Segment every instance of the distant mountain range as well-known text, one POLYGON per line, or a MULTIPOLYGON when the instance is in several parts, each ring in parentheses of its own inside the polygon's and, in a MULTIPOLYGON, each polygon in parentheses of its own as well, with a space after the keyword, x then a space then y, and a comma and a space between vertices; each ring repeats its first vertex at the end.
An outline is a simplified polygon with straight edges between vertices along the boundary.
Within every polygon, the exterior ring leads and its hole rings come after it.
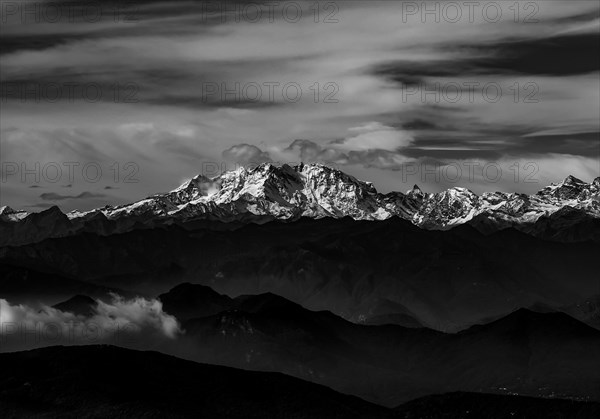
MULTIPOLYGON (((538 313, 523 308, 490 323, 474 326, 458 333, 448 334, 425 328, 408 328, 395 325, 370 326, 351 323, 327 311, 312 311, 272 293, 229 298, 201 285, 182 284, 159 297, 164 311, 177 317, 183 331, 176 339, 152 343, 153 347, 165 353, 200 362, 253 370, 279 372, 326 386, 384 406, 392 407, 419 397, 454 391, 464 391, 589 400, 600 400, 600 389, 596 386, 600 367, 600 332, 562 313, 538 313)), ((89 297, 78 295, 53 307, 58 310, 79 314, 81 322, 97 309, 98 303, 89 297)), ((130 340, 120 344, 133 348, 144 349, 149 342, 130 340)), ((4 342, 13 350, 18 349, 14 342, 4 342)))
POLYGON ((597 379, 600 368, 600 332, 563 313, 541 313, 520 309, 487 324, 476 325, 458 333, 448 334, 425 328, 410 328, 393 325, 370 326, 351 323, 327 311, 312 311, 272 293, 241 296, 231 299, 200 285, 182 284, 159 297, 166 312, 176 315, 185 331, 174 354, 198 361, 266 371, 276 371, 326 385, 344 393, 349 393, 379 404, 392 406, 420 396, 460 390, 545 397, 578 397, 582 399, 600 399, 597 379))
MULTIPOLYGON (((570 177, 531 196, 490 192, 479 196, 462 187, 428 195, 416 187, 406 193, 379 194, 371 184, 322 165, 277 166, 268 163, 251 170, 242 168, 210 179, 199 175, 174 190, 128 205, 64 214, 57 206, 35 214, 0 208, 0 297, 15 307, 25 303, 33 313, 52 313, 53 319, 97 318, 98 299, 109 301, 114 293, 126 298, 141 296, 150 300, 184 332, 158 336, 141 328, 136 342, 122 344, 136 350, 150 347, 181 358, 251 370, 278 372, 297 378, 199 365, 161 355, 106 347, 60 348, 0 355, 0 417, 32 416, 85 417, 88 408, 108 418, 116 412, 140 412, 148 417, 244 417, 248 411, 262 418, 278 417, 292 405, 297 418, 462 417, 461 407, 468 406, 477 418, 516 412, 527 418, 545 414, 586 415, 597 405, 510 397, 515 395, 599 401, 598 373, 600 365, 600 293, 597 257, 600 252, 600 177, 589 183, 570 177), (130 383, 129 376, 141 393, 129 398, 122 383, 130 383), (192 403, 199 391, 202 403, 192 403)), ((0 336, 4 351, 27 348, 13 336, 0 336)))
POLYGON ((574 309, 568 312, 597 326, 599 309, 591 302, 599 294, 597 256, 600 252, 600 243, 592 241, 563 243, 541 239, 509 228, 485 236, 467 223, 445 231, 423 229, 397 217, 375 222, 325 217, 320 219, 303 218, 294 222, 275 221, 260 225, 254 223, 239 225, 234 230, 224 229, 224 223, 191 223, 134 229, 125 233, 105 235, 86 232, 25 245, 0 247, 0 271, 9 280, 0 282, 0 295, 21 303, 35 297, 52 304, 75 294, 102 296, 112 289, 122 295, 138 294, 154 297, 183 282, 207 285, 222 294, 233 295, 273 292, 312 310, 329 310, 351 321, 370 324, 393 323, 413 327, 421 325, 440 330, 456 331, 478 322, 497 318, 517 308, 539 304, 558 309, 569 306, 574 309))
POLYGON ((600 240, 598 229, 590 231, 589 224, 595 225, 600 217, 600 176, 589 184, 569 175, 562 183, 545 187, 534 195, 496 192, 477 195, 467 189, 457 187, 438 193, 424 193, 416 186, 406 193, 396 192, 381 195, 370 182, 361 181, 341 171, 319 164, 303 164, 294 166, 265 163, 252 169, 240 168, 212 178, 198 175, 169 193, 155 195, 129 205, 112 207, 108 206, 85 212, 74 211, 64 215, 57 207, 33 214, 4 207, 0 207, 0 245, 31 243, 45 238, 69 235, 79 231, 90 231, 103 234, 128 231, 135 228, 202 220, 223 222, 235 225, 252 222, 261 224, 273 220, 293 221, 300 218, 349 217, 355 220, 383 220, 398 216, 426 229, 448 229, 461 224, 469 223, 487 234, 510 226, 537 236, 567 241, 591 239, 600 240))
POLYGON ((598 417, 600 403, 469 393, 453 393, 422 398, 391 409, 369 403, 352 396, 343 395, 325 387, 276 373, 255 372, 197 363, 154 352, 131 350, 104 345, 96 346, 53 347, 14 353, 0 354, 3 373, 0 377, 0 416, 7 419, 26 417, 48 419, 114 417, 142 417, 150 419, 177 418, 246 419, 277 419, 291 417, 298 419, 380 419, 407 418, 456 419, 467 417, 502 419, 507 417, 536 419, 557 418, 589 418, 598 417))

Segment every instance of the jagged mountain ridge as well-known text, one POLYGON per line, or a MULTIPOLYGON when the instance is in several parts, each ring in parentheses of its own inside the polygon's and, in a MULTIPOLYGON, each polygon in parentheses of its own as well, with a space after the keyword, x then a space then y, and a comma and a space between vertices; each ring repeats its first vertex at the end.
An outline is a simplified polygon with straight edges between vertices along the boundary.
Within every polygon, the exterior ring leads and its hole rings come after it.
MULTIPOLYGON (((157 195, 130 205, 101 210, 109 219, 125 213, 145 213, 149 210, 156 215, 185 218, 212 213, 218 216, 226 215, 232 218, 247 213, 258 216, 270 216, 280 219, 294 219, 300 217, 320 218, 326 216, 337 218, 347 216, 359 220, 381 220, 396 216, 411 220, 414 224, 427 227, 442 228, 462 223, 481 213, 503 214, 526 221, 532 221, 542 215, 548 215, 567 205, 584 210, 595 216, 600 216, 600 176, 589 184, 569 175, 562 183, 546 187, 533 196, 514 193, 485 193, 480 197, 465 188, 455 187, 439 193, 424 193, 416 186, 408 193, 394 192, 386 194, 378 193, 372 183, 361 181, 341 171, 319 164, 284 165, 280 167, 267 162, 252 169, 240 168, 212 178, 199 175, 167 194, 157 195)), ((78 213, 72 213, 69 218, 77 217, 78 213)))
MULTIPOLYGON (((108 206, 85 212, 73 211, 64 215, 55 207, 42 212, 30 214, 7 207, 0 208, 0 229, 6 232, 5 237, 15 237, 18 229, 21 242, 33 242, 40 238, 63 236, 81 230, 107 234, 126 231, 140 224, 183 222, 198 220, 211 220, 225 222, 249 222, 262 223, 273 220, 293 221, 303 217, 314 218, 330 217, 335 218, 351 217, 356 220, 382 220, 398 216, 426 229, 448 229, 460 224, 471 223, 482 232, 491 232, 508 227, 514 227, 534 235, 539 232, 532 225, 541 220, 560 225, 566 216, 568 226, 573 223, 573 210, 581 218, 600 219, 600 176, 589 184, 569 175, 562 183, 551 185, 530 196, 524 194, 496 192, 477 195, 465 188, 455 187, 439 193, 424 193, 416 186, 406 193, 396 192, 380 194, 370 182, 361 181, 341 171, 319 164, 302 164, 294 166, 265 163, 252 169, 240 168, 211 178, 201 175, 196 176, 171 192, 155 195, 128 205, 108 206)), ((0 244, 14 244, 8 241, 0 244)))

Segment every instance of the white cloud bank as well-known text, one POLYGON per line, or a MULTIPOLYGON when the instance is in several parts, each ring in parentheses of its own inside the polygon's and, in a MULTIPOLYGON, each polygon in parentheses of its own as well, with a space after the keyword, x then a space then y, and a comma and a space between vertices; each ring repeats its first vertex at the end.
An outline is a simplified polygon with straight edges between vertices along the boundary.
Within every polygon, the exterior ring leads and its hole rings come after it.
POLYGON ((160 301, 153 299, 136 298, 128 300, 114 294, 111 302, 97 301, 92 315, 85 316, 63 311, 44 305, 40 308, 19 304, 14 305, 4 299, 0 299, 0 351, 26 347, 67 344, 127 343, 133 344, 148 340, 171 340, 176 338, 182 331, 176 318, 164 312, 160 301))

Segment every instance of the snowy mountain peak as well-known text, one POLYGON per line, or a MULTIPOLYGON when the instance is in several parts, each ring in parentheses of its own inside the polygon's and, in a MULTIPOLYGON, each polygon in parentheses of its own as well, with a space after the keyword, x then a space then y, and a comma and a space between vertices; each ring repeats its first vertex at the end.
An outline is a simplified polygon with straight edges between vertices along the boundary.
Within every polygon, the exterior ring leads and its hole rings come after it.
POLYGON ((557 184, 552 184, 544 188, 537 193, 538 196, 548 197, 548 199, 569 200, 584 200, 589 198, 594 188, 593 184, 589 184, 573 176, 569 175, 565 180, 557 184))
POLYGON ((0 215, 5 215, 12 214, 15 212, 11 207, 7 206, 4 206, 0 207, 0 215))
POLYGON ((560 184, 565 185, 586 185, 586 182, 583 181, 571 175, 570 175, 565 178, 565 180, 560 184))
POLYGON ((406 197, 410 198, 417 201, 422 201, 428 195, 422 191, 419 187, 419 186, 415 184, 412 189, 408 190, 406 193, 406 197))
POLYGON ((204 183, 210 182, 210 179, 203 175, 199 174, 191 179, 186 181, 179 186, 179 187, 171 191, 172 192, 177 192, 186 190, 190 190, 194 188, 196 188, 200 185, 204 183))
MULTIPOLYGON (((569 175, 562 183, 544 188, 532 196, 515 193, 492 192, 479 196, 467 188, 455 187, 436 193, 425 193, 416 185, 405 194, 399 192, 379 193, 372 183, 363 181, 341 171, 321 164, 280 165, 265 163, 252 168, 241 167, 211 178, 201 175, 193 177, 169 193, 155 195, 128 205, 114 207, 108 206, 90 211, 68 213, 68 220, 82 226, 88 221, 106 219, 117 222, 126 229, 140 223, 169 222, 182 222, 205 219, 226 222, 264 222, 275 219, 284 220, 295 220, 302 217, 315 218, 330 217, 335 218, 350 217, 357 220, 382 220, 394 217, 400 217, 426 229, 446 229, 472 221, 488 231, 511 226, 527 226, 553 214, 560 216, 562 208, 569 208, 594 218, 600 218, 600 177, 589 184, 569 175)), ((8 207, 1 207, 0 211, 1 221, 18 222, 36 214, 14 211, 8 207)), ((63 214, 55 207, 43 213, 63 214)))
POLYGON ((583 187, 588 184, 587 183, 571 175, 568 175, 562 182, 556 183, 552 183, 548 186, 542 189, 542 191, 550 189, 553 190, 558 188, 567 187, 574 187, 578 188, 583 187))
POLYGON ((439 194, 450 196, 455 198, 458 197, 462 197, 477 198, 477 195, 468 189, 463 187, 454 187, 442 192, 439 194))

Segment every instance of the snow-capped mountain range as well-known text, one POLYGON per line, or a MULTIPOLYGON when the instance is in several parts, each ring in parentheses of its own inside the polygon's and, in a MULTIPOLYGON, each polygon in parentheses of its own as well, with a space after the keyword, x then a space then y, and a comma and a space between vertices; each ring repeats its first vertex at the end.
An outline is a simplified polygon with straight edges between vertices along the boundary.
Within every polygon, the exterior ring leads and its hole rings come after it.
MULTIPOLYGON (((541 218, 570 211, 593 218, 600 218, 600 176, 589 184, 569 175, 562 183, 551 185, 530 196, 524 194, 495 192, 477 195, 465 188, 455 187, 439 193, 424 193, 416 186, 408 192, 379 193, 370 182, 361 181, 343 172, 321 164, 277 165, 266 163, 252 169, 240 168, 212 178, 198 175, 171 192, 155 195, 128 205, 108 206, 85 212, 73 211, 64 215, 55 207, 40 213, 30 213, 0 207, 0 218, 6 231, 8 224, 37 223, 31 218, 49 212, 57 215, 70 233, 93 220, 115 220, 122 226, 130 226, 134 223, 169 222, 184 222, 194 220, 214 220, 226 222, 264 222, 276 219, 290 221, 303 217, 315 218, 330 217, 337 218, 350 217, 356 220, 382 220, 398 216, 426 229, 447 229, 465 223, 471 223, 481 230, 496 230, 509 226, 525 228, 541 218)), ((45 222, 45 229, 54 231, 58 226, 45 222)))

